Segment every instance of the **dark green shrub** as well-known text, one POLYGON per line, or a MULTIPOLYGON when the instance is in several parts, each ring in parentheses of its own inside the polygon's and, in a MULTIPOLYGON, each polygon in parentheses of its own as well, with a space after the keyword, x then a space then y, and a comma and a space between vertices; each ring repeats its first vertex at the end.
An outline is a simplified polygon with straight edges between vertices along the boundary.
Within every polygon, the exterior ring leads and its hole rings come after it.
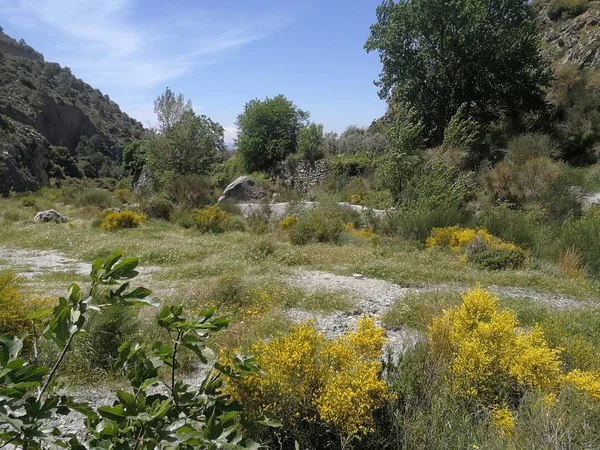
POLYGON ((179 176, 174 179, 169 190, 169 197, 175 202, 187 208, 200 208, 209 204, 215 201, 215 196, 211 181, 207 176, 192 174, 179 176))
POLYGON ((21 198, 21 202, 22 206, 27 207, 37 207, 37 202, 35 197, 31 195, 26 196, 21 198))
POLYGON ((469 256, 469 262, 482 269, 491 270, 507 270, 512 269, 514 270, 526 267, 528 260, 528 256, 527 252, 519 248, 509 249, 499 249, 489 248, 482 251, 471 253, 469 256))
POLYGON ((547 7, 547 11, 548 17, 552 20, 565 19, 572 18, 584 13, 588 8, 589 4, 588 0, 552 0, 547 7))
POLYGON ((322 242, 335 243, 339 242, 341 235, 344 230, 344 225, 343 214, 339 209, 333 208, 320 207, 308 211, 299 217, 297 222, 288 229, 289 237, 291 242, 296 245, 304 245, 313 242, 322 242))
POLYGON ((153 197, 146 202, 143 206, 142 211, 150 218, 156 219, 169 220, 174 208, 173 204, 168 200, 164 198, 160 197, 153 197))
POLYGON ((545 218, 541 211, 535 209, 529 210, 514 210, 506 205, 502 205, 485 211, 478 217, 477 223, 494 235, 505 241, 530 249, 538 248, 544 245, 553 238, 551 231, 545 222, 545 218))

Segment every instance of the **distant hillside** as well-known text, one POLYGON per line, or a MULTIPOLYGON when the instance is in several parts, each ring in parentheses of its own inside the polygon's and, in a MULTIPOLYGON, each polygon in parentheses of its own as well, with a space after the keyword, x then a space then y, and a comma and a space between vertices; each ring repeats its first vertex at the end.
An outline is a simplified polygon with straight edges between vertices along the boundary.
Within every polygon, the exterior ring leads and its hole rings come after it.
POLYGON ((563 63, 574 63, 581 68, 586 67, 600 68, 600 0, 537 0, 532 3, 537 10, 542 26, 542 32, 547 51, 553 60, 563 63))
POLYGON ((134 140, 140 138, 144 130, 142 124, 123 113, 117 104, 98 90, 72 75, 70 69, 61 67, 58 63, 46 62, 41 54, 22 42, 17 42, 0 30, 0 193, 36 189, 49 183, 50 178, 111 176, 117 174, 123 147, 134 140))

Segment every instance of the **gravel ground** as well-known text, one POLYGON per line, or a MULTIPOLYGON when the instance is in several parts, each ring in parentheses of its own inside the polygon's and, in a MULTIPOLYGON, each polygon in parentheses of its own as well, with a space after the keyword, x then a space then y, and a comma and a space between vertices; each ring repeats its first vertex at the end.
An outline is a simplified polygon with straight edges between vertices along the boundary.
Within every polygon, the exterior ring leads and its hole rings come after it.
POLYGON ((15 249, 0 247, 0 270, 11 269, 28 278, 33 278, 41 275, 49 271, 56 271, 73 272, 79 274, 87 274, 90 270, 90 265, 64 256, 54 251, 15 249))

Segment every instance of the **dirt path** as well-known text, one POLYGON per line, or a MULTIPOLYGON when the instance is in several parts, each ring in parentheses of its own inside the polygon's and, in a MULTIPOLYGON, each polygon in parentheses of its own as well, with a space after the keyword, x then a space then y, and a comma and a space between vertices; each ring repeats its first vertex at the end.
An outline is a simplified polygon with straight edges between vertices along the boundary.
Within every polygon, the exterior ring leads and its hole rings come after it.
POLYGON ((28 278, 32 278, 42 275, 47 272, 73 272, 80 275, 89 273, 90 269, 90 265, 67 257, 53 251, 31 250, 0 247, 0 270, 10 269, 28 278))

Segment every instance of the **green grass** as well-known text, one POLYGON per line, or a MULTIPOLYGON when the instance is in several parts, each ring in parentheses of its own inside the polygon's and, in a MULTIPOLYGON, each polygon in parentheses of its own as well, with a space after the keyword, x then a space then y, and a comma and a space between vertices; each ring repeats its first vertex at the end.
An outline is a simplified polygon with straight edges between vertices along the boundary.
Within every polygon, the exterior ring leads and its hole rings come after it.
POLYGON ((448 309, 460 305, 460 294, 457 292, 431 291, 429 292, 418 292, 410 293, 404 297, 398 299, 390 309, 384 313, 382 320, 384 327, 388 329, 399 329, 403 327, 409 327, 417 329, 421 331, 426 331, 433 318, 440 315, 444 309, 448 309))
MULTIPOLYGON (((116 248, 122 249, 126 255, 137 255, 143 265, 160 266, 164 271, 154 275, 153 279, 179 281, 213 277, 225 273, 253 276, 269 274, 282 275, 294 267, 323 270, 345 275, 360 273, 366 276, 388 280, 401 285, 416 286, 427 284, 450 284, 473 285, 479 282, 485 285, 516 286, 581 298, 599 298, 600 289, 597 281, 582 281, 569 279, 560 274, 555 265, 549 263, 537 264, 530 270, 489 271, 481 270, 460 262, 454 255, 441 251, 423 251, 420 244, 398 238, 382 238, 379 245, 328 244, 318 243, 301 246, 290 245, 283 233, 272 233, 267 236, 258 237, 248 232, 232 232, 215 235, 198 233, 164 221, 150 220, 139 228, 109 232, 91 227, 91 216, 83 210, 65 207, 63 212, 74 219, 69 224, 34 224, 31 220, 13 222, 4 220, 0 245, 33 249, 60 251, 68 256, 90 263, 97 257, 107 255, 116 248)), ((0 206, 7 202, 14 207, 15 201, 11 199, 0 199, 0 206)))
POLYGON ((336 311, 352 311, 356 306, 355 301, 344 291, 334 292, 312 293, 301 300, 298 306, 303 309, 309 311, 315 311, 329 313, 336 311))

